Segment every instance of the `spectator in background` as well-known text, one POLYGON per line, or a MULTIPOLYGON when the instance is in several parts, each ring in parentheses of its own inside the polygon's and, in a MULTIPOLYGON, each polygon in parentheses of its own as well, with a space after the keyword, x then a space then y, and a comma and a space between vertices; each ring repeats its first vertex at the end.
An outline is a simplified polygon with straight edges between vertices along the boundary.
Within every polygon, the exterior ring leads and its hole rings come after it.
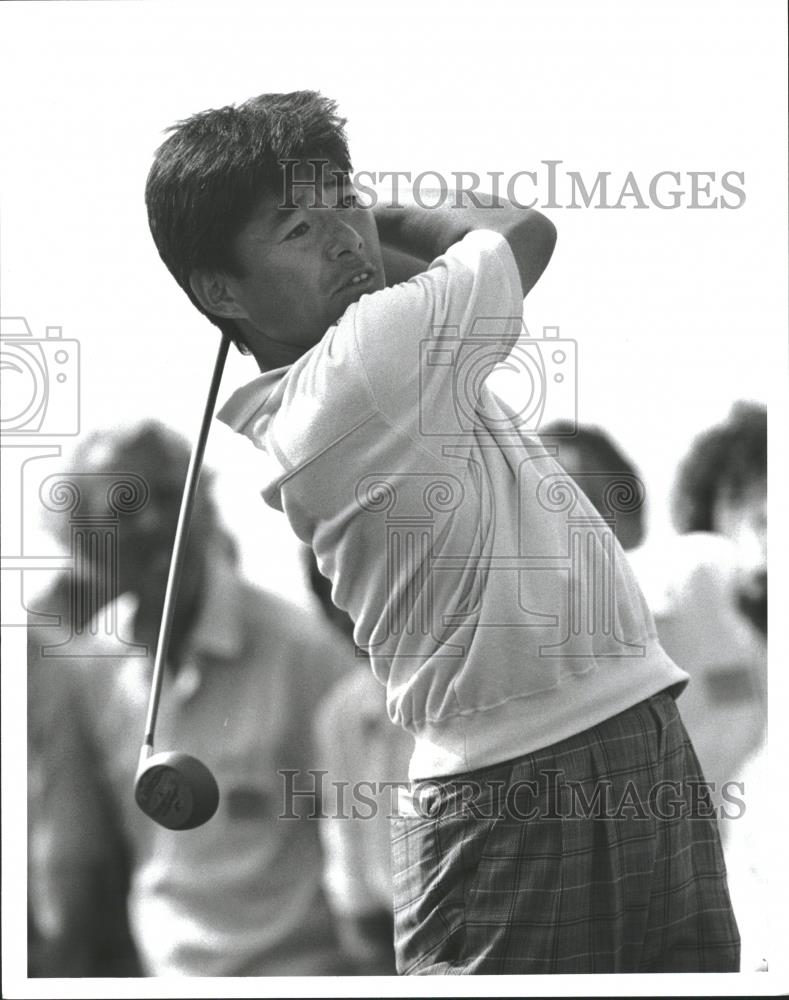
MULTIPOLYGON (((209 765, 221 787, 218 813, 196 830, 174 832, 157 826, 134 805, 133 790, 165 585, 188 458, 187 444, 161 426, 153 422, 125 433, 93 435, 78 451, 73 470, 97 474, 81 480, 83 512, 106 502, 106 475, 133 473, 148 481, 150 500, 137 514, 121 515, 118 526, 118 612, 119 633, 147 646, 150 656, 102 657, 102 642, 86 628, 81 657, 42 656, 42 647, 57 644, 63 629, 29 629, 31 800, 31 899, 38 933, 36 976, 137 975, 219 976, 332 974, 346 971, 321 883, 322 861, 317 822, 282 819, 284 786, 277 769, 306 769, 316 762, 308 720, 345 666, 333 635, 282 599, 249 586, 238 577, 234 545, 221 527, 204 479, 198 492, 175 618, 157 731, 157 746, 193 753, 209 765), (136 966, 130 937, 140 958, 136 966)), ((59 580, 36 610, 60 614, 66 627, 72 624, 67 581, 59 580)), ((103 568, 91 561, 75 565, 76 573, 101 574, 103 568)))
MULTIPOLYGON (((638 471, 607 432, 598 427, 587 425, 576 425, 568 421, 555 421, 540 430, 540 439, 547 445, 558 447, 556 459, 567 473, 577 481, 599 513, 605 515, 607 511, 604 499, 607 488, 613 483, 628 476, 640 481, 638 471)), ((644 540, 644 503, 629 504, 629 509, 617 512, 613 529, 623 549, 630 550, 639 546, 644 540)))
POLYGON ((763 405, 740 402, 733 407, 727 420, 698 436, 680 466, 674 497, 674 524, 681 535, 696 532, 713 533, 728 539, 736 547, 737 559, 736 604, 762 636, 767 632, 767 411, 763 405))
POLYGON ((331 602, 331 583, 320 574, 313 551, 304 546, 303 557, 309 584, 326 616, 342 634, 349 662, 357 661, 349 673, 334 686, 317 716, 316 739, 323 767, 327 769, 324 808, 327 817, 320 825, 325 857, 325 882, 329 903, 335 912, 344 948, 356 962, 359 975, 396 975, 389 814, 396 805, 396 788, 381 788, 383 782, 406 784, 413 743, 411 736, 388 719, 385 686, 376 680, 366 659, 356 658, 351 619, 331 602), (354 793, 355 788, 369 801, 375 799, 374 807, 364 803, 354 793), (351 815, 355 806, 359 816, 351 815))
MULTIPOLYGON (((713 785, 713 800, 720 804, 723 784, 737 779, 746 760, 763 741, 766 722, 766 630, 767 626, 766 555, 766 409, 761 405, 741 402, 735 405, 726 421, 700 434, 679 466, 673 501, 673 518, 679 537, 644 546, 643 507, 617 514, 614 529, 628 555, 655 618, 661 644, 675 661, 691 674, 692 681, 681 697, 680 709, 708 782, 713 785)), ((539 435, 545 444, 558 447, 557 460, 582 488, 600 513, 605 515, 604 490, 619 476, 638 473, 605 431, 560 421, 546 426, 539 435)))
MULTIPOLYGON (((713 799, 719 803, 723 784, 738 779, 745 762, 764 740, 766 724, 766 601, 766 409, 757 403, 736 403, 726 420, 698 436, 679 465, 673 501, 673 518, 679 537, 643 547, 630 558, 654 614, 662 646, 692 677, 679 705, 708 781, 714 785, 713 799)), ((721 823, 725 843, 728 824, 721 823)))

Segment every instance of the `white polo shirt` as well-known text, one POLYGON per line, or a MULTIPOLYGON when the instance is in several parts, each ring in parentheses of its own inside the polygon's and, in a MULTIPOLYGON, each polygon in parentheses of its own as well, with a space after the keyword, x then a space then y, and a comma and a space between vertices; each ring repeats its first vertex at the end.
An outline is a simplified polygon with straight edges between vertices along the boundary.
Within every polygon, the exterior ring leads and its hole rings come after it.
MULTIPOLYGON (((577 733, 688 677, 658 646, 653 621, 620 547, 584 495, 576 492, 548 452, 489 391, 484 378, 493 363, 505 362, 522 332, 522 291, 514 258, 506 240, 491 231, 471 232, 411 281, 362 297, 292 366, 263 374, 235 393, 218 416, 268 455, 265 500, 286 514, 297 535, 315 551, 320 569, 333 583, 332 598, 355 622, 355 641, 369 653, 373 673, 386 685, 389 716, 415 736, 411 778, 456 774, 520 756, 577 733)), ((536 391, 524 375, 524 393, 536 391)))

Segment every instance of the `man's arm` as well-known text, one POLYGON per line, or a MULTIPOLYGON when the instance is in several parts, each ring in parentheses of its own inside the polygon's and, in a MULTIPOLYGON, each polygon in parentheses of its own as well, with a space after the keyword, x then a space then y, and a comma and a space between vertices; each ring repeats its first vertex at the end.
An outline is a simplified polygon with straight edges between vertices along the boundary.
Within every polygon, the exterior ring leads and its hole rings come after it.
POLYGON ((518 267, 524 298, 534 286, 550 260, 556 241, 556 231, 552 222, 534 209, 517 209, 502 199, 480 196, 486 203, 480 207, 456 207, 422 208, 412 205, 395 208, 378 204, 374 209, 379 234, 384 250, 410 257, 414 267, 420 259, 428 263, 442 254, 469 233, 478 230, 490 230, 501 234, 509 244, 518 267))
POLYGON ((395 285, 406 281, 418 274, 422 273, 427 270, 430 261, 404 252, 386 244, 382 240, 381 246, 387 286, 395 285))

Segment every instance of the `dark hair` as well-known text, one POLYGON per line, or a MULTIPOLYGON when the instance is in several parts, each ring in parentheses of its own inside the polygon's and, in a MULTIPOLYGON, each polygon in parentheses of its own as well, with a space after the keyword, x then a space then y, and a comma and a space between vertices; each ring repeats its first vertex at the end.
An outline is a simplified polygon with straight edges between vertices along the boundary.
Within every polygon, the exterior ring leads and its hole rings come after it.
MULTIPOLYGON (((574 478, 577 474, 588 473, 602 474, 599 478, 583 477, 581 484, 589 499, 600 513, 605 513, 603 500, 606 490, 605 473, 613 480, 622 475, 632 476, 641 481, 637 469, 606 431, 592 425, 575 425, 569 421, 557 420, 540 430, 539 436, 548 443, 558 446, 558 462, 564 466, 562 444, 566 442, 569 449, 575 449, 580 458, 582 467, 574 469, 568 461, 566 471, 574 478)), ((634 548, 642 542, 644 534, 644 503, 634 503, 629 511, 617 513, 616 532, 624 548, 634 548)))
POLYGON ((725 421, 707 430, 695 438, 687 455, 680 464, 674 489, 672 516, 676 529, 681 533, 714 530, 713 515, 716 500, 722 497, 735 501, 741 499, 749 486, 765 477, 767 472, 767 407, 757 403, 739 402, 734 404, 729 415, 725 421))
POLYGON ((216 268, 232 274, 239 274, 230 245, 263 195, 282 193, 283 160, 326 160, 346 173, 352 170, 344 127, 346 120, 337 115, 337 103, 311 90, 286 94, 264 94, 240 104, 201 112, 167 129, 171 134, 158 149, 148 176, 145 195, 150 229, 161 259, 195 306, 241 347, 234 321, 212 316, 203 309, 190 288, 189 277, 196 268, 216 268))

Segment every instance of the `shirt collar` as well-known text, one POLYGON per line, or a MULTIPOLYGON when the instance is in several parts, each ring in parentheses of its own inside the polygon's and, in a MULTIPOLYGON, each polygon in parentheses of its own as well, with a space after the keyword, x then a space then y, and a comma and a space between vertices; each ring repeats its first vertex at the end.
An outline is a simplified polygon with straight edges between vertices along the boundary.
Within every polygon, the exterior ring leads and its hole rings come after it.
POLYGON ((237 432, 244 433, 250 422, 264 410, 272 395, 292 366, 286 366, 263 373, 235 391, 217 413, 217 418, 237 432))

